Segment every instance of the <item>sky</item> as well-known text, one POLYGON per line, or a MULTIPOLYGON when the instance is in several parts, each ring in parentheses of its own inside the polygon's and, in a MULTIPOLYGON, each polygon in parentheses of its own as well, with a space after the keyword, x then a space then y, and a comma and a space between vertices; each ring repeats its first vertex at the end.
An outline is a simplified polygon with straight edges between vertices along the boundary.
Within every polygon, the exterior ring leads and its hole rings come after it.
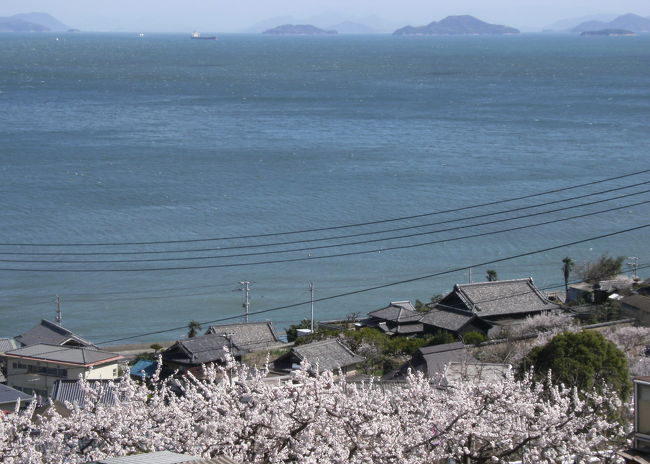
POLYGON ((390 29, 408 24, 422 25, 449 15, 470 14, 488 22, 507 25, 530 31, 539 30, 558 20, 589 15, 618 15, 632 12, 644 16, 650 16, 650 2, 646 0, 546 0, 457 0, 444 2, 432 0, 187 0, 0 0, 0 16, 9 16, 17 13, 40 12, 49 13, 70 27, 88 31, 183 32, 198 30, 208 32, 242 32, 259 22, 275 18, 304 22, 309 20, 321 27, 331 26, 345 20, 380 25, 390 29))

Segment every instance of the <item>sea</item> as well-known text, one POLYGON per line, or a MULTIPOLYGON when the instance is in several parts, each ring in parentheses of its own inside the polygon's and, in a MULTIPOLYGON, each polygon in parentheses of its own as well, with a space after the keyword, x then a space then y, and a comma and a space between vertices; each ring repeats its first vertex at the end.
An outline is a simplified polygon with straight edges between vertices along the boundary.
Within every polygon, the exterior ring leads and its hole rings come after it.
POLYGON ((214 40, 191 40, 188 34, 0 33, 0 338, 18 335, 44 319, 55 320, 58 300, 64 327, 100 345, 162 341, 185 337, 188 321, 230 323, 244 320, 244 282, 249 282, 249 321, 272 321, 278 331, 311 315, 309 283, 313 282, 316 320, 355 318, 399 300, 426 301, 460 283, 483 281, 489 268, 501 279, 532 278, 540 290, 562 291, 562 257, 569 256, 580 266, 606 253, 639 263, 638 274, 645 279, 650 258, 648 221, 650 140, 650 35, 618 37, 530 34, 504 36, 418 37, 370 36, 284 37, 225 34, 214 40))

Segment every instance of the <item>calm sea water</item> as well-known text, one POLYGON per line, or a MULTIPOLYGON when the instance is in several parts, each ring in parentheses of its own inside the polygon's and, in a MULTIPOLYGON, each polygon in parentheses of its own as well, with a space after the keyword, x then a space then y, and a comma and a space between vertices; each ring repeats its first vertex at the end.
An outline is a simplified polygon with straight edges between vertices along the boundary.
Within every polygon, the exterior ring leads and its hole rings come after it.
MULTIPOLYGON (((649 158, 650 88, 650 36, 615 38, 531 35, 499 37, 273 37, 226 35, 215 41, 192 41, 185 35, 0 34, 0 244, 140 242, 186 240, 272 233, 350 224, 449 209, 539 192, 644 169, 649 158)), ((164 254, 78 255, 70 254, 208 249, 326 237, 432 223, 587 193, 650 179, 647 175, 526 201, 373 226, 266 238, 155 245, 44 247, 1 245, 0 336, 12 336, 55 314, 54 295, 61 295, 65 326, 97 342, 241 314, 240 280, 252 280, 251 311, 308 300, 307 281, 314 280, 318 298, 491 260, 644 224, 649 216, 647 205, 560 223, 434 245, 326 259, 258 265, 158 271, 106 272, 117 269, 140 269, 237 264, 378 249, 491 231, 648 200, 648 194, 501 224, 354 246, 230 258, 201 257, 303 248, 310 244, 164 254), (82 264, 13 262, 9 260, 42 261, 165 259, 190 257, 194 260, 82 264), (95 269, 99 272, 59 272, 72 269, 95 269)), ((472 270, 476 281, 493 267, 502 279, 533 276, 540 287, 562 284, 561 258, 568 254, 578 261, 594 259, 604 252, 649 260, 648 229, 472 270)), ((315 304, 317 317, 327 319, 371 311, 397 299, 425 299, 468 280, 467 270, 434 278, 315 304)), ((308 305, 251 317, 255 320, 273 319, 280 328, 309 314, 308 305)), ((444 226, 312 243, 331 244, 435 230, 444 226)), ((132 340, 174 339, 182 330, 132 340)), ((593 199, 556 204, 564 208, 593 199)), ((443 225, 468 225, 478 220, 443 225)))

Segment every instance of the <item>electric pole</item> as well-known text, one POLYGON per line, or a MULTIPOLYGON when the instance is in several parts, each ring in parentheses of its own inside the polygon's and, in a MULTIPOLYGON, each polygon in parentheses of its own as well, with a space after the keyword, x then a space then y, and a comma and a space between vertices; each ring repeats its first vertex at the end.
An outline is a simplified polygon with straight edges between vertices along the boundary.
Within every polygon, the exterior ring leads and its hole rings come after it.
POLYGON ((245 314, 244 318, 246 323, 248 322, 249 311, 250 305, 250 301, 249 297, 250 291, 250 286, 251 282, 249 281, 241 281, 239 282, 241 286, 240 290, 245 292, 244 295, 244 301, 243 305, 242 305, 245 310, 245 314))
POLYGON ((472 283, 472 269, 473 268, 469 267, 468 272, 468 283, 472 283))
MULTIPOLYGON (((231 332, 227 333, 223 333, 222 335, 223 337, 228 339, 229 343, 229 347, 230 355, 234 357, 232 353, 233 348, 233 344, 232 337, 235 334, 231 332)), ((232 389, 233 385, 233 377, 232 362, 231 365, 229 369, 229 380, 230 386, 232 389)))
POLYGON ((632 267, 634 279, 636 280, 638 278, 637 274, 637 270, 639 266, 639 258, 637 257, 628 257, 627 259, 632 261, 626 263, 627 265, 632 267))
POLYGON ((313 282, 310 282, 309 285, 310 294, 311 314, 311 334, 315 333, 314 332, 314 286, 313 282))
POLYGON ((56 323, 60 325, 62 321, 61 301, 60 296, 56 294, 56 308, 57 306, 56 313, 56 323))

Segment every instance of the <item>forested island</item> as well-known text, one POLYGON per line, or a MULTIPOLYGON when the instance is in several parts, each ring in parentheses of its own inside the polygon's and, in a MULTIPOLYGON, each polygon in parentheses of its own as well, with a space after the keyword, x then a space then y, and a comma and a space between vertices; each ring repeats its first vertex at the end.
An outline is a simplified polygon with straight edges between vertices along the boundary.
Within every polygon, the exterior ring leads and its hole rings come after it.
POLYGON ((490 24, 469 15, 461 15, 459 16, 449 16, 438 22, 434 21, 427 25, 418 27, 408 26, 396 30, 392 35, 473 35, 496 34, 516 34, 520 32, 519 30, 508 26, 490 24))

